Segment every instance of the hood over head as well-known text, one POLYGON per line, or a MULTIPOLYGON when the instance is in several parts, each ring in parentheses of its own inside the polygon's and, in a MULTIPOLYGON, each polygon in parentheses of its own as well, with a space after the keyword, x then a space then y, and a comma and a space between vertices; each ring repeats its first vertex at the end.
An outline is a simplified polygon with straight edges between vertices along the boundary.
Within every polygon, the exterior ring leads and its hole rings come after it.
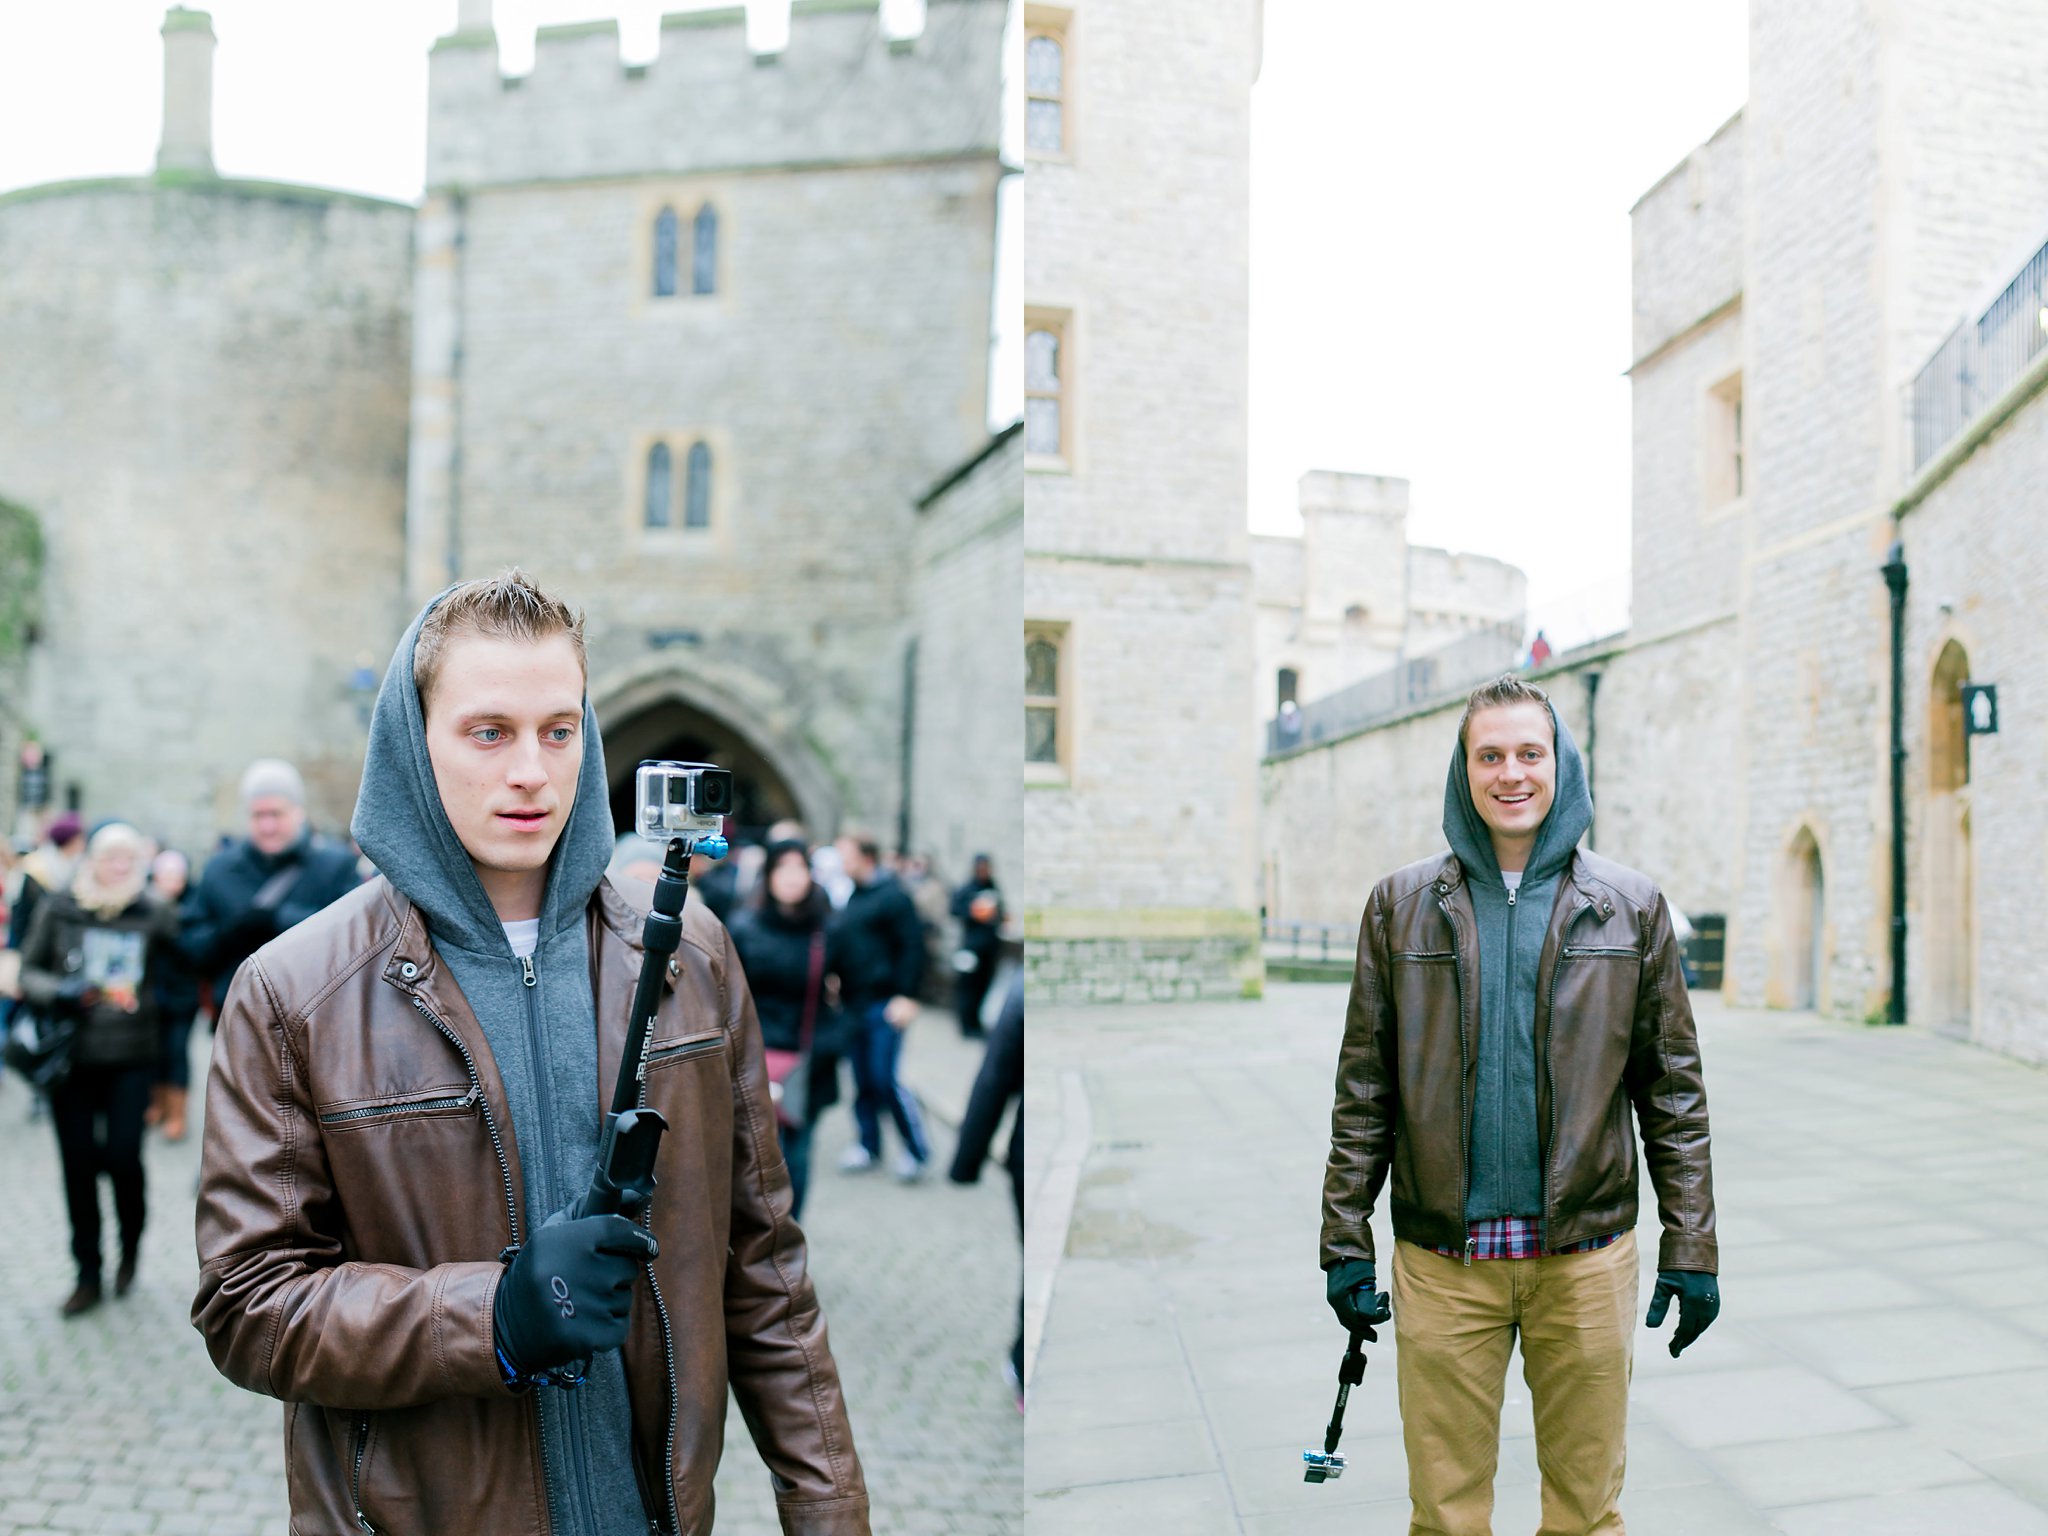
MULTIPOLYGON (((463 948, 491 953, 510 950, 499 918, 442 806, 427 746, 421 702, 413 678, 414 648, 426 615, 455 589, 452 584, 424 606, 396 646, 374 707, 361 786, 350 829, 358 845, 396 888, 423 911, 435 936, 463 948)), ((547 936, 580 919, 612 856, 614 840, 602 742, 586 692, 582 724, 583 750, 575 799, 550 861, 541 913, 541 933, 547 936)))
MULTIPOLYGON (((1593 808, 1580 751, 1553 706, 1546 704, 1555 728, 1555 784, 1551 808, 1542 823, 1523 877, 1531 885, 1561 870, 1591 823, 1593 808)), ((1442 830, 1469 875, 1483 875, 1491 881, 1501 883, 1489 827, 1472 799, 1462 737, 1455 742, 1446 784, 1442 830)))

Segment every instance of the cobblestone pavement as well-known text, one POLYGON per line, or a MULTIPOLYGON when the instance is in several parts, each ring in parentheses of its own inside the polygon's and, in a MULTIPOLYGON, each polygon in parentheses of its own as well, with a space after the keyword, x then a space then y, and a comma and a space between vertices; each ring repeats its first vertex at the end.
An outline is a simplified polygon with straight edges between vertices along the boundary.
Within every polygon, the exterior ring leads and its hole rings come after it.
MULTIPOLYGON (((1719 1322, 1677 1361, 1660 1335, 1638 1334, 1624 1510, 1631 1536, 1947 1536, 2048 1532, 2048 1074, 1945 1038, 1786 1014, 1732 1010, 1696 997, 1714 1135, 1723 1301, 1719 1322)), ((1317 1487, 1301 1482, 1300 1449, 1321 1442, 1343 1347, 1315 1266, 1321 1176, 1345 990, 1329 985, 1275 985, 1263 1003, 1034 1011, 1029 1056, 1028 1273, 1051 1290, 1031 1386, 1026 1529, 1035 1536, 1089 1536, 1147 1526, 1181 1536, 1370 1536, 1408 1528, 1393 1366, 1399 1328, 1384 1333, 1347 1413, 1345 1478, 1317 1487), (1049 1255, 1041 1238, 1067 1197, 1073 1210, 1049 1255)), ((1538 1525, 1537 1480, 1527 1391, 1510 1368, 1495 1523, 1502 1536, 1538 1525)), ((1645 1241, 1642 1297, 1650 1295, 1655 1242, 1645 1241)), ((1645 1239, 1656 1228, 1645 1186, 1645 1239)))
MULTIPOLYGON (((216 1373, 188 1316, 197 1276, 191 1219, 200 1126, 179 1146, 150 1135, 146 1156, 151 1210, 137 1285, 129 1296, 67 1323, 55 1311, 73 1283, 54 1138, 47 1120, 31 1121, 28 1094, 11 1073, 0 1087, 0 1189, 5 1191, 8 1242, 0 1246, 0 1534, 66 1532, 281 1536, 287 1527, 279 1404, 233 1387, 216 1373)), ((813 1272, 828 1319, 875 1508, 877 1536, 1013 1536, 1020 1528, 1022 1424, 999 1370, 1014 1329, 1019 1263, 1006 1174, 992 1164, 977 1187, 901 1186, 885 1175, 842 1176, 834 1165, 852 1130, 844 1105, 821 1122, 808 1220, 813 1272)), ((903 1073, 931 1108, 939 1159, 947 1159, 981 1049, 960 1039, 949 1014, 933 1009, 914 1028, 903 1073)), ((771 1536, 778 1531, 768 1481, 735 1408, 718 1485, 718 1536, 771 1536)), ((199 1107, 206 1041, 198 1031, 193 1103, 199 1107)), ((110 1274, 115 1240, 110 1195, 102 1184, 110 1274)))

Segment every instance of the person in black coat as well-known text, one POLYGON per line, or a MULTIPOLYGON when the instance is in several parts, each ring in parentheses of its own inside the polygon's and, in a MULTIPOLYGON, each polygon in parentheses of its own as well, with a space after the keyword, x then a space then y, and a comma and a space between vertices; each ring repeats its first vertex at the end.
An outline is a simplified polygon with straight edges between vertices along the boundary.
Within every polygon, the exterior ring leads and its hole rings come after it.
POLYGON ((953 892, 951 914, 960 923, 960 948, 956 956, 956 1011, 960 1029, 965 1038, 984 1035, 981 1016, 985 1000, 993 981, 1000 952, 1000 934, 1005 915, 1001 895, 993 877, 991 860, 987 854, 976 854, 970 877, 953 892))
POLYGON ((68 1074, 49 1094, 66 1192, 78 1284, 61 1309, 68 1318, 100 1303, 102 1262, 98 1175, 104 1170, 112 1180, 121 1243, 115 1294, 125 1295, 134 1281, 146 1211, 142 1142, 144 1117, 159 1070, 162 1045, 157 991, 166 952, 175 940, 175 919, 169 908, 144 891, 147 840, 126 824, 110 823, 96 831, 69 888, 50 891, 38 905, 23 945, 20 981, 23 1005, 47 1017, 69 1020, 75 1027, 68 1074))
MULTIPOLYGON (((190 1076, 189 1043, 191 1025, 200 1008, 201 974, 182 944, 166 945, 155 990, 162 1021, 163 1050, 160 1077, 153 1094, 149 1120, 169 1142, 181 1141, 185 1135, 190 1076)), ((177 849, 165 848, 150 863, 149 890, 175 915, 189 887, 189 860, 177 849)))
POLYGON ((912 900, 894 874, 881 865, 879 845, 870 837, 845 833, 836 840, 837 851, 855 886, 840 916, 841 970, 849 1019, 849 1045, 857 1091, 854 1111, 860 1137, 841 1159, 841 1168, 852 1173, 876 1167, 882 1152, 881 1118, 887 1113, 905 1144, 894 1172, 906 1183, 923 1179, 931 1156, 920 1106, 897 1077, 904 1034, 919 1012, 917 996, 925 971, 924 929, 912 900))
MULTIPOLYGON (((1014 1100, 1018 1107, 1011 1121, 1006 1160, 1021 1241, 1023 1220, 1024 1119, 1022 1102, 1024 1084, 1024 992, 1022 971, 1012 975, 962 1122, 949 1179, 958 1184, 976 1183, 1005 1112, 1014 1100)), ((1007 1374, 1022 1409, 1023 1327, 1021 1289, 1017 1331, 1010 1351, 1007 1374)))
POLYGON ((794 1053, 798 1059, 777 1085, 779 1139, 793 1189, 792 1217, 801 1217, 808 1182, 810 1136, 819 1113, 838 1098, 838 1060, 843 1046, 840 1011, 836 1004, 842 956, 826 893, 812 881, 807 847, 799 840, 770 844, 758 881, 746 902, 733 912, 729 929, 753 998, 772 1075, 780 1064, 773 1053, 794 1053))
POLYGON ((289 762, 262 758, 247 769, 239 787, 250 834, 213 856, 183 904, 181 941, 193 964, 212 980, 215 1007, 225 997, 236 969, 256 948, 348 893, 358 882, 357 858, 349 848, 312 835, 305 822, 303 781, 289 762))

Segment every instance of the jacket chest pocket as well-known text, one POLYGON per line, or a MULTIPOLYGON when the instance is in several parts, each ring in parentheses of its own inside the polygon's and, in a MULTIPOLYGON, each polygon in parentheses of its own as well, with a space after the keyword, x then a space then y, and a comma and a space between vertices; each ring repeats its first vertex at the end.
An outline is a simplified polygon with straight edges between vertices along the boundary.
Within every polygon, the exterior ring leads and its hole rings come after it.
POLYGON ((476 1090, 466 1085, 453 1085, 388 1096, 338 1101, 318 1106, 319 1122, 327 1132, 342 1132, 426 1117, 466 1115, 474 1111, 477 1101, 476 1090))
POLYGON ((646 1066, 649 1073, 666 1068, 686 1065, 694 1061, 702 1061, 722 1055, 726 1044, 725 1036, 721 1030, 676 1039, 653 1042, 648 1049, 646 1066))

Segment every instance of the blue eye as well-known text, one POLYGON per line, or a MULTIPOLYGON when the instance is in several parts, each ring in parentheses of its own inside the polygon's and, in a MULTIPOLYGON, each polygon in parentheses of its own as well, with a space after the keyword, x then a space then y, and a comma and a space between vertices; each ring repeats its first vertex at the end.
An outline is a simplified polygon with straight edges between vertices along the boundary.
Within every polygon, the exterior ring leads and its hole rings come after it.
POLYGON ((503 733, 499 727, 483 727, 472 733, 476 738, 489 744, 494 742, 503 733))

